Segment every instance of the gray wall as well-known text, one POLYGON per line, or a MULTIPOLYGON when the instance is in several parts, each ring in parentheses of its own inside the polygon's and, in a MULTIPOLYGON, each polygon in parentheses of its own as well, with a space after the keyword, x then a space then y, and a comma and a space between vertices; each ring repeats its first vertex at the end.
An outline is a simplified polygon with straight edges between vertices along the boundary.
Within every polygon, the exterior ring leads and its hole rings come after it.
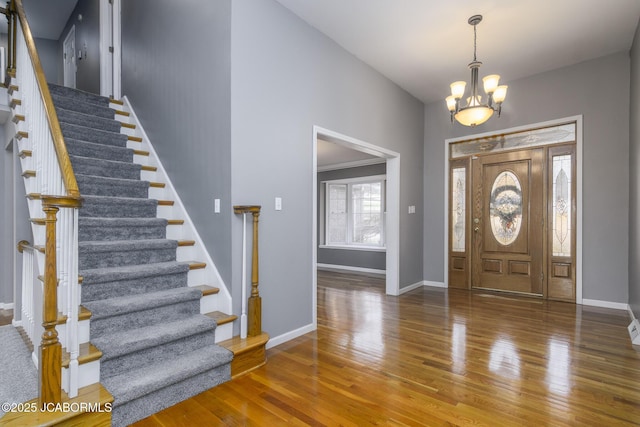
POLYGON ((627 303, 629 291, 628 280, 629 160, 629 100, 630 60, 627 51, 572 66, 543 73, 515 81, 507 81, 509 90, 501 118, 493 118, 486 123, 475 128, 466 128, 458 124, 451 125, 444 101, 426 105, 425 122, 425 191, 424 280, 442 282, 444 278, 444 173, 445 139, 507 128, 582 114, 584 127, 583 154, 583 297, 589 299, 627 303))
MULTIPOLYGON (((77 66, 76 83, 76 88, 98 94, 100 93, 100 41, 99 28, 100 24, 99 19, 99 0, 79 0, 66 25, 60 36, 58 43, 58 54, 61 59, 63 55, 63 50, 64 40, 72 26, 75 25, 76 50, 76 62, 77 66), (82 50, 83 56, 81 60, 77 60, 79 48, 82 50), (83 16, 81 21, 77 18, 80 14, 83 16)), ((58 62, 59 83, 62 84, 64 76, 63 71, 63 61, 58 62)), ((123 1, 123 6, 131 2, 123 1)), ((123 20, 125 17, 123 10, 123 20)))
MULTIPOLYGON (((231 86, 230 41, 231 7, 230 0, 202 1, 159 2, 152 0, 122 1, 122 80, 123 94, 128 97, 151 140, 227 286, 231 283, 231 143, 230 124, 231 86), (222 214, 213 214, 214 198, 221 198, 222 214)), ((255 140, 261 144, 265 141, 255 140)))
POLYGON ((640 161, 640 23, 639 21, 631 51, 631 85, 630 120, 630 153, 629 157, 630 175, 630 193, 629 200, 630 206, 629 219, 629 303, 636 317, 640 319, 640 173, 639 169, 640 161))
MULTIPOLYGON (((322 264, 339 265, 381 270, 385 270, 386 266, 386 253, 377 251, 365 251, 336 249, 318 248, 317 253, 317 262, 322 264)), ((324 215, 324 211, 321 207, 321 186, 322 181, 326 181, 350 178, 362 177, 386 174, 386 163, 377 164, 353 168, 349 168, 320 172, 317 175, 318 191, 317 189, 318 199, 317 203, 318 209, 318 224, 320 224, 322 215, 324 215)), ((322 242, 320 225, 318 227, 318 243, 322 242)))
POLYGON ((43 39, 35 39, 36 47, 47 82, 54 83, 62 82, 62 75, 59 74, 59 63, 62 63, 62 54, 58 50, 58 42, 53 40, 43 39))
MULTIPOLYGON (((262 205, 260 236, 260 277, 264 318, 263 329, 275 336, 312 324, 312 223, 316 215, 312 205, 313 165, 312 128, 316 125, 401 153, 400 232, 400 287, 422 281, 422 214, 419 208, 416 215, 406 215, 408 204, 422 206, 423 104, 363 63, 273 0, 264 0, 258 2, 232 1, 232 195, 234 204, 247 203, 262 205), (274 197, 283 197, 283 211, 274 211, 274 197)), ((241 219, 233 220, 233 254, 240 253, 241 219)), ((234 257, 234 301, 239 304, 240 258, 234 257)))

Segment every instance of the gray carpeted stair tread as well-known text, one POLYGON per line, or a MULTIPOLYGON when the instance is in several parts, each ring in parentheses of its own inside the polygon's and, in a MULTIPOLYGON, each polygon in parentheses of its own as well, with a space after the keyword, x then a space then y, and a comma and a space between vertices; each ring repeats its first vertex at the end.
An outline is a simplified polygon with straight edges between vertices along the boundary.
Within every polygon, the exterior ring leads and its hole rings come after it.
POLYGON ((120 331, 104 336, 92 339, 92 343, 103 352, 101 360, 105 361, 174 341, 203 332, 209 331, 213 334, 216 328, 215 320, 203 315, 198 314, 179 320, 165 323, 161 323, 136 329, 120 331))
POLYGON ((202 348, 183 355, 176 359, 164 361, 147 366, 134 372, 125 372, 120 375, 103 380, 104 385, 114 397, 114 407, 119 406, 127 402, 199 374, 222 366, 231 362, 233 356, 231 352, 217 345, 202 348))
POLYGON ((167 220, 162 218, 107 218, 79 217, 79 241, 86 241, 115 240, 133 240, 156 239, 162 239, 166 238, 166 232, 167 220))
POLYGON ((178 288, 160 291, 156 292, 146 293, 144 299, 137 296, 120 296, 104 300, 85 303, 85 307, 89 309, 92 313, 91 322, 109 317, 139 311, 148 310, 153 308, 175 304, 186 301, 199 301, 202 294, 198 289, 186 287, 178 288))
POLYGON ((129 241, 125 240, 113 241, 83 241, 78 243, 79 253, 79 270, 95 268, 120 266, 163 262, 176 260, 176 250, 178 246, 178 242, 174 240, 162 239, 145 239, 143 240, 135 240, 129 241))
POLYGON ((119 280, 124 280, 139 279, 147 277, 151 277, 181 273, 187 273, 189 270, 189 263, 173 261, 167 262, 139 265, 134 265, 115 267, 101 268, 80 270, 79 274, 83 276, 83 285, 98 283, 102 283, 119 280))
POLYGON ((82 195, 84 200, 83 205, 79 210, 79 217, 104 217, 141 218, 145 218, 156 217, 157 211, 158 201, 154 199, 143 199, 137 198, 115 197, 98 196, 82 195))
POLYGON ((69 155, 72 165, 75 174, 108 177, 128 179, 135 179, 139 180, 141 175, 141 165, 133 163, 127 162, 98 159, 91 157, 69 155))
POLYGON ((119 132, 122 126, 121 122, 114 119, 108 119, 64 109, 65 108, 56 108, 57 115, 60 122, 74 124, 96 129, 114 132, 119 132))
MULTIPOLYGON (((145 293, 143 298, 138 295, 128 295, 83 303, 92 313, 90 331, 92 342, 102 336, 111 335, 113 331, 137 329, 162 323, 180 321, 187 317, 199 313, 200 307, 201 292, 197 289, 185 287, 181 287, 158 291, 145 293)), ((167 353, 166 344, 158 352, 167 353)), ((147 359, 155 352, 151 351, 144 354, 147 359)), ((117 364, 118 369, 123 368, 124 360, 117 364)), ((211 334, 211 342, 215 342, 215 335, 211 334)), ((106 370, 110 367, 103 364, 102 368, 106 370)), ((196 349, 199 344, 196 342, 192 343, 196 349)), ((137 358, 139 364, 139 357, 128 359, 133 361, 137 358)), ((167 355, 162 353, 160 357, 164 357, 167 355)))
POLYGON ((57 85, 52 83, 48 83, 49 90, 52 95, 62 96, 75 99, 81 102, 91 103, 104 106, 108 106, 110 102, 110 99, 106 97, 92 93, 73 88, 57 85))
POLYGON ((124 147, 113 146, 68 138, 65 137, 65 141, 69 154, 71 155, 123 162, 133 162, 134 150, 124 147))
POLYGON ((128 179, 118 178, 76 174, 76 178, 78 185, 81 194, 118 197, 143 198, 148 198, 149 182, 138 179, 128 179))
POLYGON ((171 261, 173 262, 155 263, 143 265, 121 266, 117 267, 82 270, 78 273, 83 277, 82 292, 82 301, 85 302, 111 298, 116 295, 137 295, 141 300, 145 298, 145 293, 188 286, 188 277, 189 267, 188 263, 171 261))
POLYGON ((71 139, 105 145, 121 147, 126 147, 128 139, 128 136, 119 132, 113 132, 104 130, 100 130, 80 125, 69 123, 60 123, 61 128, 65 141, 67 138, 71 139))
POLYGON ((70 97, 52 93, 52 99, 55 107, 78 112, 104 118, 111 119, 115 119, 115 111, 108 106, 100 105, 94 103, 88 102, 70 97))

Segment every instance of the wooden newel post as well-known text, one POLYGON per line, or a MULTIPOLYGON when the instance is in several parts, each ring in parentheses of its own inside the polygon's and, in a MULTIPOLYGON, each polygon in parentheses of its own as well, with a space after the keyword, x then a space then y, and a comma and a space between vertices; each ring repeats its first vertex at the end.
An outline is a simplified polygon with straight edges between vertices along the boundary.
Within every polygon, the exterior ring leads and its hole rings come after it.
POLYGON ((253 233, 252 256, 252 270, 251 295, 248 301, 248 336, 255 336, 260 335, 262 331, 261 324, 261 298, 259 294, 259 273, 258 250, 258 221, 260 212, 258 207, 258 210, 252 212, 253 220, 253 233))
POLYGON ((261 320, 261 298, 259 294, 259 267, 258 244, 258 225, 261 206, 234 206, 234 213, 238 214, 243 213, 251 213, 253 218, 253 231, 252 254, 251 294, 248 300, 247 327, 247 336, 257 336, 262 333, 261 320))
POLYGON ((44 330, 39 348, 39 404, 41 409, 45 403, 59 403, 61 399, 61 371, 62 359, 61 346, 56 328, 58 314, 57 301, 57 288, 56 227, 58 207, 45 205, 43 209, 46 214, 46 230, 45 267, 43 301, 43 324, 44 330))

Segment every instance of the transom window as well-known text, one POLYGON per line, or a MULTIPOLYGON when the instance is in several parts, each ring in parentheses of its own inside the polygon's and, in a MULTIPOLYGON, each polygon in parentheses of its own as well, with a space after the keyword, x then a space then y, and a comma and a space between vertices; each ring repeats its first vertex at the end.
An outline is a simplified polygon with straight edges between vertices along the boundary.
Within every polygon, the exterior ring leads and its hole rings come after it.
POLYGON ((364 248, 384 248, 385 175, 322 182, 325 188, 325 246, 364 248))

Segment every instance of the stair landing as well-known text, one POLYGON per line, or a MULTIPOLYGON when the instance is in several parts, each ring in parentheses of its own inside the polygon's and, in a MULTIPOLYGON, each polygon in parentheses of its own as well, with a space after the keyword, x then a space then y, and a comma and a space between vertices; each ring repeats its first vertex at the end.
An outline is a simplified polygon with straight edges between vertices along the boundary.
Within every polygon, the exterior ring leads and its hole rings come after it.
POLYGON ((269 339, 269 335, 263 331, 260 335, 254 336, 249 336, 243 340, 239 335, 232 338, 218 343, 221 346, 233 352, 234 357, 231 363, 231 375, 232 379, 245 374, 266 364, 266 344, 269 339))

